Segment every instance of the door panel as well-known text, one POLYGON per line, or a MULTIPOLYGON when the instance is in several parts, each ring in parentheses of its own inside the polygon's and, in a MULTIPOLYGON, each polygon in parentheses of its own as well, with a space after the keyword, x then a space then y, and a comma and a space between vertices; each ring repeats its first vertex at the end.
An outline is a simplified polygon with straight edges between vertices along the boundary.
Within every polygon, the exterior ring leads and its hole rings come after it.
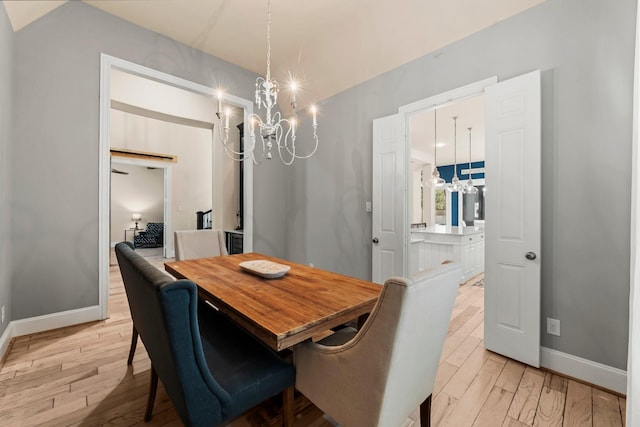
POLYGON ((486 235, 485 312, 485 345, 488 349, 533 366, 539 366, 540 337, 540 109, 540 72, 536 71, 486 88, 486 235), (528 251, 536 254, 535 260, 526 259, 528 251))
POLYGON ((372 281, 382 284, 387 277, 404 275, 404 240, 408 228, 405 211, 406 207, 405 172, 405 143, 401 123, 401 118, 399 114, 378 119, 373 121, 373 163, 372 172, 373 176, 372 189, 372 281))

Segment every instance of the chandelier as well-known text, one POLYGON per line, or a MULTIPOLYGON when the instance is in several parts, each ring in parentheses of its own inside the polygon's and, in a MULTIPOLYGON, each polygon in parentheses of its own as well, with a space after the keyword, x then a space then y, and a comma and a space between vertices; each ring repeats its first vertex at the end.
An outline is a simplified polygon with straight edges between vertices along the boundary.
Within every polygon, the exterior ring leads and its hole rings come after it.
POLYGON ((265 109, 265 119, 256 114, 249 115, 249 147, 237 152, 229 140, 229 122, 230 110, 223 111, 222 105, 223 91, 218 91, 218 109, 216 115, 220 122, 220 135, 227 156, 236 161, 246 160, 250 154, 255 164, 259 164, 265 159, 272 159, 272 152, 277 148, 278 155, 285 165, 291 165, 295 159, 306 159, 314 155, 318 148, 317 121, 317 110, 315 106, 311 106, 314 147, 310 153, 302 155, 296 151, 296 132, 298 124, 296 96, 297 84, 293 81, 289 85, 292 94, 290 105, 292 111, 290 117, 283 117, 280 111, 271 111, 276 107, 280 86, 276 79, 271 77, 271 1, 267 0, 267 68, 265 77, 257 77, 255 85, 255 102, 258 110, 265 109), (257 145, 262 145, 261 155, 256 157, 255 149, 257 145))
POLYGON ((472 128, 470 127, 468 128, 469 134, 469 165, 468 180, 464 187, 463 194, 475 194, 478 192, 478 188, 473 185, 472 175, 471 162, 471 134, 472 128))
POLYGON ((453 116, 454 126, 454 175, 450 184, 447 188, 448 191, 453 192, 458 192, 462 190, 464 186, 459 180, 457 173, 457 116, 453 116))
POLYGON ((437 168, 437 109, 434 109, 434 167, 431 178, 427 182, 428 186, 436 188, 443 188, 445 185, 445 179, 441 178, 439 172, 437 168))

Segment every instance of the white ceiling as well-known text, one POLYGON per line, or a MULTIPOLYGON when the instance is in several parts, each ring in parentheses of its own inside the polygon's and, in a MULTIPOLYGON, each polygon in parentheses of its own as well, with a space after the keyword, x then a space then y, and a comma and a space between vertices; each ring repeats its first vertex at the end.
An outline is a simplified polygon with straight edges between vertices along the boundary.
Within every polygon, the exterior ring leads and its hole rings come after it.
POLYGON ((469 137, 471 133, 471 162, 484 160, 485 143, 484 96, 480 95, 474 97, 448 104, 437 108, 437 129, 434 129, 434 110, 429 110, 412 115, 410 119, 410 134, 412 149, 412 160, 418 165, 424 163, 432 163, 434 156, 434 140, 438 142, 436 154, 437 166, 468 162, 470 157, 469 137), (457 141, 457 154, 454 150, 454 141, 457 141), (458 117, 455 121, 456 131, 454 134, 454 122, 453 117, 458 117), (457 162, 453 161, 457 158, 457 162))
MULTIPOLYGON (((306 91, 297 97, 300 106, 321 100, 424 55, 540 3, 545 0, 318 0, 312 1, 290 0, 272 0, 272 70, 278 80, 285 83, 290 73, 300 80, 306 91)), ((266 69, 266 0, 136 0, 124 1, 102 0, 83 0, 88 3, 109 13, 260 74, 264 74, 266 69)), ((4 0, 6 9, 14 30, 19 30, 67 1, 40 1, 4 0)))
MULTIPOLYGON (((322 0, 308 1, 294 0, 272 0, 272 72, 282 84, 294 76, 304 91, 297 96, 300 108, 335 94, 438 49, 538 4, 546 0, 322 0)), ((124 1, 102 0, 82 0, 87 3, 111 14, 252 71, 264 75, 266 70, 266 0, 134 0, 124 1)), ((468 127, 473 126, 472 152, 474 161, 484 159, 484 116, 481 97, 440 108, 438 112, 438 165, 453 164, 453 116, 458 115, 458 160, 468 161, 468 127)), ((66 2, 50 0, 42 1, 4 0, 13 29, 17 31, 66 2)), ((430 163, 433 156, 433 111, 415 115, 411 122, 414 157, 430 163)))

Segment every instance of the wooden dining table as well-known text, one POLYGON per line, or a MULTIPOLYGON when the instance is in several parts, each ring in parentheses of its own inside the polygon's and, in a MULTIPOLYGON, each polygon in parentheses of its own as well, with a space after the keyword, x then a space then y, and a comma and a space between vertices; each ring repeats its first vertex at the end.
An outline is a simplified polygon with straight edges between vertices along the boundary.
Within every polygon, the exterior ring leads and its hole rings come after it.
POLYGON ((197 285, 200 297, 273 349, 279 351, 289 348, 316 335, 348 322, 361 318, 371 312, 383 287, 368 281, 256 253, 240 254, 165 263, 165 270, 177 278, 191 280, 197 285), (264 260, 291 267, 283 277, 268 279, 249 272, 240 267, 240 263, 254 260, 264 260))

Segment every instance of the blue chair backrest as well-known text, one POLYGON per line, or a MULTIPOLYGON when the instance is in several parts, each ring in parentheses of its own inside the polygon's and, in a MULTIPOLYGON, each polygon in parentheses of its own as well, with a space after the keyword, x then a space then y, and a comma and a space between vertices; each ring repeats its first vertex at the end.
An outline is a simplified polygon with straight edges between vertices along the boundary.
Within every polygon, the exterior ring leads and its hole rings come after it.
POLYGON ((229 401, 229 396, 212 377, 204 357, 198 322, 197 307, 198 303, 197 288, 193 282, 185 280, 176 281, 153 266, 136 253, 128 244, 123 242, 117 244, 115 249, 123 279, 133 321, 156 371, 184 424, 189 426, 202 425, 215 426, 223 421, 222 407, 229 401))

